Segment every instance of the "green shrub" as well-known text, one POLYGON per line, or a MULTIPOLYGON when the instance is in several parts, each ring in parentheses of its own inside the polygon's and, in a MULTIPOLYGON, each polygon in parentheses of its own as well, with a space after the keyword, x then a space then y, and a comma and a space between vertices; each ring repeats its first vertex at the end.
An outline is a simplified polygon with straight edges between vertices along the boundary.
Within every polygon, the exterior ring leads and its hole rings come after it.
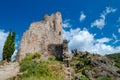
POLYGON ((87 77, 81 74, 81 79, 84 80, 89 80, 87 77))
POLYGON ((116 67, 120 68, 120 63, 116 63, 115 66, 118 66, 116 67))
POLYGON ((115 54, 104 55, 115 62, 115 67, 116 65, 119 69, 120 67, 120 53, 113 53, 115 54))
POLYGON ((48 60, 44 61, 46 60, 42 60, 40 59, 39 61, 33 60, 35 59, 39 57, 41 57, 37 54, 31 54, 27 55, 25 59, 24 58, 20 64, 20 72, 21 72, 24 74, 20 76, 19 75, 18 80, 64 80, 66 79, 62 76, 60 75, 64 74, 64 71, 60 62, 55 60, 55 58, 51 56, 48 60))
POLYGON ((27 61, 32 60, 37 58, 38 59, 40 59, 41 55, 38 53, 32 54, 28 53, 24 59, 23 58, 22 62, 29 60, 27 61))
POLYGON ((97 80, 113 80, 109 77, 98 77, 97 80))
POLYGON ((49 56, 48 60, 53 61, 57 60, 56 59, 56 57, 54 56, 49 56))
POLYGON ((76 64, 76 67, 78 70, 83 68, 84 67, 84 63, 79 62, 79 63, 76 64))
POLYGON ((89 65, 88 65, 84 67, 84 70, 91 70, 93 68, 89 65))

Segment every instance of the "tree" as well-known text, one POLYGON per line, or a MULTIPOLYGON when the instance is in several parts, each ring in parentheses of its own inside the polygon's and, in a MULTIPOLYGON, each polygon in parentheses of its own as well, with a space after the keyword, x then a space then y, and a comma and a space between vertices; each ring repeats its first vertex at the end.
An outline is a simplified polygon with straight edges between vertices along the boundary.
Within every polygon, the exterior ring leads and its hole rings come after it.
POLYGON ((14 31, 13 33, 11 29, 10 31, 4 45, 3 50, 3 60, 5 60, 10 61, 11 59, 11 57, 15 50, 15 39, 16 33, 14 31))

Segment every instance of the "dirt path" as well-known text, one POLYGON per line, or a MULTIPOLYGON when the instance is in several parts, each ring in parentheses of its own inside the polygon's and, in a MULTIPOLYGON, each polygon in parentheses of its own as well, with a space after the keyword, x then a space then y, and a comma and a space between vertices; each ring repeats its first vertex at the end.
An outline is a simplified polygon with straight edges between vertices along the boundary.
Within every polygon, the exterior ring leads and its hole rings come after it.
POLYGON ((9 63, 3 66, 0 66, 0 80, 5 80, 12 77, 16 76, 19 71, 19 64, 17 62, 11 63, 13 62, 9 63))

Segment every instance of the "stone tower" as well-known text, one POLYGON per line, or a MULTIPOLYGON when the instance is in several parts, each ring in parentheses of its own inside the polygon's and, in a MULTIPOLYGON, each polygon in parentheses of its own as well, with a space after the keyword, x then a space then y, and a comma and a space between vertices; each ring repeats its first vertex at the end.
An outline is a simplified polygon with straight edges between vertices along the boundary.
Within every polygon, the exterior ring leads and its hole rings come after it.
MULTIPOLYGON (((30 26, 29 30, 28 30, 25 32, 24 33, 21 39, 21 41, 19 47, 18 53, 17 60, 20 61, 27 55, 25 54, 32 53, 42 53, 42 54, 50 52, 51 51, 47 48, 51 46, 49 45, 60 45, 58 46, 57 47, 61 47, 63 45, 61 45, 63 41, 62 36, 62 19, 61 14, 60 12, 56 12, 56 13, 51 15, 51 16, 46 15, 44 16, 42 21, 38 22, 33 22, 30 26)), ((62 51, 61 53, 55 53, 52 55, 56 54, 57 57, 57 54, 62 55, 62 51)), ((53 48, 57 48, 55 47, 53 47, 53 48)), ((59 57, 61 57, 60 55, 59 57)))
POLYGON ((65 70, 66 74, 66 80, 71 80, 71 75, 70 68, 70 64, 69 60, 70 62, 70 57, 68 51, 68 41, 67 40, 63 40, 63 61, 66 68, 66 72, 65 70))

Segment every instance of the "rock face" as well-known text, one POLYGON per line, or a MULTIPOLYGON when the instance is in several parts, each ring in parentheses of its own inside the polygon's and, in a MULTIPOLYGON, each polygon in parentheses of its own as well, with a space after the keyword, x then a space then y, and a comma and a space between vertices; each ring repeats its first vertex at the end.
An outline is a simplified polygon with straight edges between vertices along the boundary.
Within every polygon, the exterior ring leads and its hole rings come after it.
POLYGON ((61 50, 58 50, 56 49, 60 49, 62 50, 61 45, 63 41, 62 36, 62 21, 61 14, 60 12, 56 12, 56 13, 51 15, 51 16, 46 15, 44 16, 42 21, 38 22, 33 22, 30 26, 29 30, 28 30, 25 32, 24 33, 20 43, 17 59, 19 61, 20 61, 25 57, 27 53, 34 53, 38 52, 36 53, 49 54, 47 53, 55 55, 61 57, 61 55, 62 53, 63 52, 58 52, 61 50), (56 51, 58 51, 57 54, 56 51))

